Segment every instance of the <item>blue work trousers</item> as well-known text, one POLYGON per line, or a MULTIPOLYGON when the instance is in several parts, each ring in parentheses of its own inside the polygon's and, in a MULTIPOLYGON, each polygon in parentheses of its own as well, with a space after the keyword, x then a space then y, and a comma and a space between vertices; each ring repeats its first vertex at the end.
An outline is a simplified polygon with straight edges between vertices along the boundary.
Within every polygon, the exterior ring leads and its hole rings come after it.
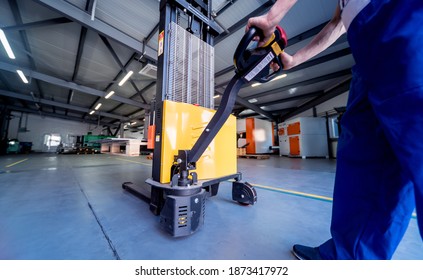
POLYGON ((423 235, 423 0, 374 0, 353 20, 348 31, 348 39, 356 64, 353 69, 353 78, 351 83, 347 109, 341 120, 342 130, 338 144, 337 159, 337 170, 335 182, 331 227, 332 238, 318 247, 323 259, 391 259, 409 224, 412 213, 416 208, 420 234, 423 235))

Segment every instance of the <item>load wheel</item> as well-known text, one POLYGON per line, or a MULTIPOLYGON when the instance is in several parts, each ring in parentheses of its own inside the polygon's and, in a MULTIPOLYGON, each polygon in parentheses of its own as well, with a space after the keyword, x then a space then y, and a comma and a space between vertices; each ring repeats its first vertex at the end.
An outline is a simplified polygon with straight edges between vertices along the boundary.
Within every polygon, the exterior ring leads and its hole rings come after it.
POLYGON ((235 202, 236 201, 242 205, 254 205, 257 201, 257 194, 255 189, 253 186, 246 182, 241 182, 235 181, 237 182, 233 182, 232 193, 232 198, 235 202))

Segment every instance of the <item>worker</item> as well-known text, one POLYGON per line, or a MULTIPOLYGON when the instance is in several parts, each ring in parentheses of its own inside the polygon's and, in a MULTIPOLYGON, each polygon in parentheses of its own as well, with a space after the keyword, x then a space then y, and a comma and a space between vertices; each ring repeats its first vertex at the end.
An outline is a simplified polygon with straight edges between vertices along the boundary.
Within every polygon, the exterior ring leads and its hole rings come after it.
MULTIPOLYGON (((423 237, 423 47, 423 0, 340 0, 333 17, 309 44, 292 55, 286 53, 280 54, 284 69, 290 69, 320 53, 332 44, 345 32, 356 64, 352 69, 352 77, 346 111, 341 121, 342 129, 338 144, 336 173, 333 197, 331 228, 331 238, 319 246, 313 247, 294 245, 293 252, 298 259, 391 259, 407 228, 415 208, 420 232, 423 237)), ((249 19, 246 29, 255 26, 263 30, 264 38, 260 39, 259 45, 263 45, 284 16, 297 1, 293 0, 278 0, 267 14, 249 19)))

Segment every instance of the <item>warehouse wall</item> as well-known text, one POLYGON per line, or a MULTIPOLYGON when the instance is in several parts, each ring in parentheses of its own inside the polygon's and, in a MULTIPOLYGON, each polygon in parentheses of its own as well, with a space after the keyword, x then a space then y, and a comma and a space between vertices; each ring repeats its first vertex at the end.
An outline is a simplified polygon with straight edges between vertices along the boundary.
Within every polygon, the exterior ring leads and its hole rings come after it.
POLYGON ((32 150, 36 152, 52 152, 56 150, 51 146, 50 149, 45 143, 45 135, 51 134, 60 135, 64 142, 69 136, 76 135, 84 135, 91 131, 93 135, 101 134, 102 127, 97 127, 94 125, 84 123, 65 120, 24 113, 17 112, 13 112, 12 115, 15 116, 10 122, 8 133, 8 139, 17 139, 21 142, 32 142, 32 150), (19 121, 22 114, 21 128, 19 128, 19 121))
POLYGON ((128 130, 127 129, 124 133, 124 138, 131 138, 143 140, 144 138, 145 140, 144 135, 143 131, 133 132, 132 132, 128 130))

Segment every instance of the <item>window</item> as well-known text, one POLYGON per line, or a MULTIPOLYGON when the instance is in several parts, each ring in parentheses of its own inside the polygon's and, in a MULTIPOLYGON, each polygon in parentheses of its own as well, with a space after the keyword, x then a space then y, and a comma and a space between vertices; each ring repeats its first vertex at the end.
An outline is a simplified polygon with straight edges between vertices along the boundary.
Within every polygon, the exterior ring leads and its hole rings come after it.
POLYGON ((56 149, 59 145, 61 142, 61 136, 58 134, 46 134, 44 137, 44 146, 46 151, 56 151, 56 149))
POLYGON ((339 138, 339 124, 338 115, 336 115, 329 118, 329 137, 331 138, 335 138, 335 139, 339 138))

